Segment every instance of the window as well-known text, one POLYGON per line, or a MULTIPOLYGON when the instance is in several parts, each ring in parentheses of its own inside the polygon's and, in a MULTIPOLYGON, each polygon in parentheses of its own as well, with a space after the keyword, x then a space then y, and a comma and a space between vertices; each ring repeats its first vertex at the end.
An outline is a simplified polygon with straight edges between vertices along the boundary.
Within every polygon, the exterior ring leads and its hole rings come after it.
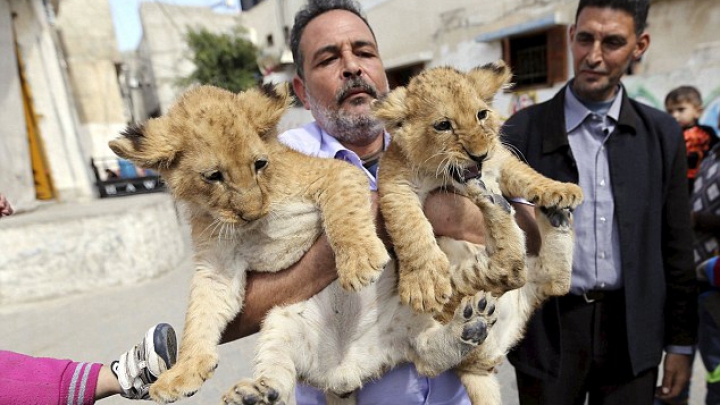
POLYGON ((424 69, 425 65, 424 63, 420 63, 387 70, 386 73, 388 79, 388 83, 391 89, 400 86, 406 86, 409 82, 412 77, 417 75, 424 69))
POLYGON ((503 60, 513 69, 515 89, 550 86, 568 80, 568 41, 566 25, 558 25, 543 31, 503 38, 503 60))

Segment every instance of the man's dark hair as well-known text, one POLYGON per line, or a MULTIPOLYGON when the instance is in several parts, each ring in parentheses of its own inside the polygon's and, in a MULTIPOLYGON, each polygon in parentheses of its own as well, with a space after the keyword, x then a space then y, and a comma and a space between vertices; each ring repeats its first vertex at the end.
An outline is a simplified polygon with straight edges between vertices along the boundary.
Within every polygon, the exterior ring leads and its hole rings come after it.
POLYGON ((324 13, 335 10, 342 10, 350 12, 359 17, 368 27, 375 40, 375 35, 360 7, 359 3, 353 0, 309 0, 305 7, 299 10, 296 14, 290 36, 290 46, 293 57, 295 67, 298 75, 303 78, 303 56, 300 50, 300 40, 307 25, 315 18, 324 13))
POLYGON ((577 10, 576 17, 576 22, 579 15, 582 10, 587 7, 608 8, 624 11, 633 17, 635 28, 635 32, 638 36, 645 31, 647 24, 647 18, 650 5, 650 0, 580 0, 577 10))

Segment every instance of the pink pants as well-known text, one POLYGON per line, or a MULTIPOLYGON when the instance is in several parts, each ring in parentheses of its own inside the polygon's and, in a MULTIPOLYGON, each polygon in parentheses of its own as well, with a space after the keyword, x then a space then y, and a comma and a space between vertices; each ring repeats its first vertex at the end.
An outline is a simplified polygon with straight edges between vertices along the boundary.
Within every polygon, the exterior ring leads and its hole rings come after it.
POLYGON ((12 352, 0 350, 0 405, 86 405, 95 404, 94 396, 101 364, 79 363, 66 360, 33 357, 12 352))

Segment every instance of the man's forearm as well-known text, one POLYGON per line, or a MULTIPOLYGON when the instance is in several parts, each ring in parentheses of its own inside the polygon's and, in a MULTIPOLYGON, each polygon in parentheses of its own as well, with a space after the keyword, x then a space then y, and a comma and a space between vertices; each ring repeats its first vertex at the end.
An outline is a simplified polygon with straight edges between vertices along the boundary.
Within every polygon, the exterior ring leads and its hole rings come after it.
POLYGON ((526 203, 511 202, 511 204, 515 210, 515 218, 520 228, 524 231, 526 238, 526 250, 529 255, 536 256, 538 253, 541 246, 541 239, 535 216, 535 209, 533 205, 525 204, 526 203))
POLYGON ((334 280, 337 276, 335 269, 334 254, 323 234, 309 250, 296 264, 285 270, 273 273, 249 272, 246 288, 245 305, 239 315, 232 321, 228 325, 221 338, 221 344, 245 337, 259 331, 261 323, 269 310, 276 306, 281 305, 293 304, 308 299, 318 293, 334 280))

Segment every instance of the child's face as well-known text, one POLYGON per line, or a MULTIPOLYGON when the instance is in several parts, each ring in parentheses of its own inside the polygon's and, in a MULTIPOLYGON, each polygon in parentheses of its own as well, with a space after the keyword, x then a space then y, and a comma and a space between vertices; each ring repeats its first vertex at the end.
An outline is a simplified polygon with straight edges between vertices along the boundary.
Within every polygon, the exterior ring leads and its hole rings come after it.
POLYGON ((666 103, 666 111, 673 116, 682 127, 686 127, 694 125, 700 117, 702 112, 702 109, 687 101, 675 103, 666 103))

